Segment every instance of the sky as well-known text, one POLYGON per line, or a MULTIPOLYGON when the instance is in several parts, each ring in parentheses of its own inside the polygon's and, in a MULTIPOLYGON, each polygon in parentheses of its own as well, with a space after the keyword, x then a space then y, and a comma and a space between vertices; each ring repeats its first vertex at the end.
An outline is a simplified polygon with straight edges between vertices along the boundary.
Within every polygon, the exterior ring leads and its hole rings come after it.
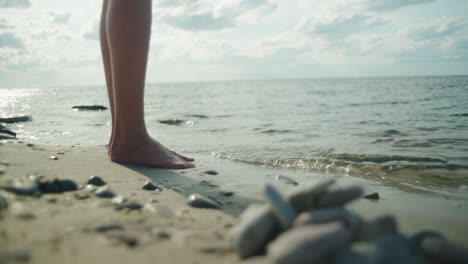
MULTIPOLYGON (((263 79, 360 77, 430 75, 468 75, 468 0, 217 0, 153 0, 153 21, 147 77, 147 82, 176 82, 263 79)), ((0 88, 27 88, 68 85, 93 85, 105 83, 99 42, 98 29, 102 2, 95 0, 0 0, 0 88)))

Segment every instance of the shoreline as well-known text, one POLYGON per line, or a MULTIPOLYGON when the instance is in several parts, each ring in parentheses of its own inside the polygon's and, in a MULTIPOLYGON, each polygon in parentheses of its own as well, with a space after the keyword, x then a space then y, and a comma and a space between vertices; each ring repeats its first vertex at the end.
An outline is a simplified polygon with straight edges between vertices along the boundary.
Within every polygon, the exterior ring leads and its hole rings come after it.
MULTIPOLYGON (((129 261, 171 263, 219 263, 219 258, 223 257, 223 263, 240 263, 238 256, 231 248, 228 239, 228 231, 238 223, 237 216, 250 204, 263 202, 262 188, 265 183, 273 183, 284 193, 295 186, 274 178, 281 174, 293 179, 295 174, 307 174, 299 185, 317 182, 332 177, 331 175, 307 173, 266 168, 217 159, 208 155, 195 156, 197 168, 177 171, 113 163, 107 157, 105 148, 73 147, 46 145, 29 145, 17 142, 0 143, 0 161, 5 162, 0 166, 4 171, 0 178, 2 183, 8 179, 19 179, 31 174, 49 178, 70 179, 83 186, 89 177, 95 175, 102 177, 114 192, 144 205, 143 209, 126 212, 116 211, 109 199, 98 198, 91 194, 85 199, 77 199, 75 193, 83 193, 84 189, 60 194, 45 194, 39 197, 15 196, 0 190, 0 194, 8 196, 10 208, 0 211, 0 243, 8 246, 0 251, 0 258, 22 249, 29 254, 31 263, 78 263, 104 261, 123 263, 129 261), (118 224, 124 230, 117 235, 135 239, 137 244, 134 248, 123 243, 115 245, 115 237, 94 231, 98 225, 118 224), (194 192, 222 203, 221 210, 192 208, 186 204, 186 198, 194 192), (163 191, 142 191, 141 186, 148 180, 155 182, 163 191), (21 219, 12 212, 20 207, 34 215, 31 219, 21 219), (206 174, 207 170, 215 170, 219 175, 206 174), (59 159, 53 160, 49 157, 53 155, 59 159)), ((440 232, 452 241, 468 245, 468 231, 465 224, 468 219, 468 199, 429 194, 400 186, 386 185, 382 182, 348 176, 336 177, 339 184, 358 184, 364 187, 367 193, 378 192, 382 198, 377 201, 359 199, 349 207, 367 218, 388 214, 396 215, 402 232, 410 233, 428 229, 440 232)))

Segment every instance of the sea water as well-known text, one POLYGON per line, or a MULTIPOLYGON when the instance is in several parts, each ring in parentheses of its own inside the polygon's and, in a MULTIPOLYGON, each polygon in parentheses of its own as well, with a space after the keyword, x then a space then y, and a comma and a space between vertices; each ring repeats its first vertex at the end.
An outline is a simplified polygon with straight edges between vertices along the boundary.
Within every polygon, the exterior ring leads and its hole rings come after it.
MULTIPOLYGON (((347 175, 404 182, 429 188, 449 188, 455 190, 467 190, 468 181, 468 76, 445 76, 441 77, 413 77, 239 81, 147 84, 145 102, 146 124, 151 135, 169 148, 196 158, 197 154, 208 154, 219 159, 227 159, 242 163, 299 171, 347 175)), ((90 146, 106 146, 110 135, 111 125, 111 111, 72 111, 74 105, 108 105, 106 86, 81 87, 65 86, 61 87, 18 89, 0 89, 0 116, 31 115, 33 121, 9 125, 17 134, 18 139, 36 143, 90 146)))

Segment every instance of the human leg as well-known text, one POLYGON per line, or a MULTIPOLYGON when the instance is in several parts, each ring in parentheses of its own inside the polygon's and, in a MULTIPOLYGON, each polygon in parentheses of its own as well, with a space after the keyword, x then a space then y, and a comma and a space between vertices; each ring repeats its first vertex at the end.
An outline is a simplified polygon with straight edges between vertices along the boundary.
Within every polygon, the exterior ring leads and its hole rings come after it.
POLYGON ((105 24, 108 44, 112 79, 112 92, 114 105, 113 134, 109 153, 111 160, 124 163, 141 164, 155 167, 176 169, 195 167, 185 158, 169 150, 150 137, 147 132, 144 117, 144 90, 151 26, 151 0, 130 1, 126 0, 113 0, 108 2, 105 24))

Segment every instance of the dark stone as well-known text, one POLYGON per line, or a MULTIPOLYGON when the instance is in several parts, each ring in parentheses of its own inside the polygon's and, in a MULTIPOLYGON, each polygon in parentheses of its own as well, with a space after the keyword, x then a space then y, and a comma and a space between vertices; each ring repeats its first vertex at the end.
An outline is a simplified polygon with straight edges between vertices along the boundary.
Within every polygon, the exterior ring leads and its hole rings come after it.
POLYGON ((101 177, 97 176, 92 176, 88 179, 87 183, 95 186, 102 186, 106 185, 106 183, 101 177))
POLYGON ((12 117, 0 118, 0 122, 3 123, 13 123, 24 122, 31 121, 32 119, 32 117, 30 116, 16 116, 12 117))
POLYGON ((161 189, 161 188, 156 185, 152 182, 150 181, 146 181, 141 188, 145 190, 151 191, 161 189))
POLYGON ((132 210, 139 210, 143 208, 143 205, 137 202, 127 202, 129 203, 117 204, 114 208, 117 210, 121 210, 125 209, 132 210))
POLYGON ((362 196, 364 198, 374 200, 379 200, 380 198, 380 197, 378 192, 373 192, 375 193, 372 193, 362 196))
POLYGON ((208 170, 204 172, 205 174, 212 175, 218 175, 219 173, 215 170, 208 170))
POLYGON ((198 194, 191 194, 187 201, 187 204, 193 207, 198 208, 203 208, 218 209, 221 207, 217 203, 208 198, 202 196, 198 194))
POLYGON ((0 128, 0 133, 5 134, 12 135, 10 136, 16 137, 16 133, 6 128, 0 128))
POLYGON ((229 197, 234 195, 234 192, 230 191, 221 191, 220 193, 222 196, 229 197))
POLYGON ((107 107, 100 105, 79 105, 77 106, 73 106, 72 108, 73 110, 84 111, 98 111, 107 110, 107 107))
POLYGON ((58 179, 54 179, 52 180, 41 180, 40 182, 40 186, 39 186, 42 193, 60 193, 70 191, 74 191, 78 189, 77 185, 74 181, 65 179, 63 180, 58 179))
POLYGON ((114 192, 107 186, 102 186, 104 187, 98 187, 100 188, 96 189, 95 194, 97 197, 104 198, 112 198, 116 196, 114 192))
POLYGON ((166 120, 159 120, 158 122, 163 124, 172 125, 180 125, 185 122, 184 120, 174 119, 168 119, 166 120))
POLYGON ((94 228, 94 231, 97 232, 101 233, 116 230, 124 230, 124 227, 122 225, 116 224, 105 224, 103 225, 99 225, 94 228))

